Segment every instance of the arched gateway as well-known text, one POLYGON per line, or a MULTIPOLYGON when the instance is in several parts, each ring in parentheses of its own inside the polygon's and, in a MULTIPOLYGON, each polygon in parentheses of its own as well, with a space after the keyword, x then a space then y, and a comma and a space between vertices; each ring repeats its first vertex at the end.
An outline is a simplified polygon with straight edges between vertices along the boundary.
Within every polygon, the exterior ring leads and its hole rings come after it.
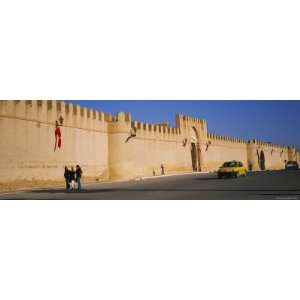
POLYGON ((191 147, 191 157, 192 169, 194 172, 199 171, 201 171, 201 151, 199 143, 199 136, 195 128, 193 126, 191 129, 190 139, 191 147))

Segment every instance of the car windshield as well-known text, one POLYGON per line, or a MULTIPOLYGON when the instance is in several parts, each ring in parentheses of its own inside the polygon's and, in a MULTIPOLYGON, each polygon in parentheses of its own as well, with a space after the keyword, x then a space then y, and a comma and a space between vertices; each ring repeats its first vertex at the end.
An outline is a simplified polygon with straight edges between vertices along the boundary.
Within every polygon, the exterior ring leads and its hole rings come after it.
POLYGON ((295 161, 288 161, 287 164, 290 165, 296 165, 298 163, 295 161))
POLYGON ((232 162, 225 162, 223 165, 223 167, 234 167, 238 166, 238 163, 234 161, 230 161, 232 162))

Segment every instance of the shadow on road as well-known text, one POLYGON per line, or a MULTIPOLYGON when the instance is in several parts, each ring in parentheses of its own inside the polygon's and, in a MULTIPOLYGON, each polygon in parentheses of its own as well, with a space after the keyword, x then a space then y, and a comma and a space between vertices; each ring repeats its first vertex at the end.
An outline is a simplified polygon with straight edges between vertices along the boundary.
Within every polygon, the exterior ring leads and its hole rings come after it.
POLYGON ((242 177, 236 178, 232 176, 228 176, 228 177, 219 178, 217 177, 213 177, 199 178, 201 177, 197 178, 192 179, 194 180, 201 181, 213 181, 220 182, 230 180, 238 180, 243 179, 246 177, 242 177))
POLYGON ((202 177, 197 177, 192 180, 196 180, 199 181, 197 180, 204 181, 220 181, 222 180, 217 177, 206 177, 200 178, 202 177))
POLYGON ((287 192, 299 192, 299 194, 295 194, 300 196, 300 189, 290 189, 286 190, 282 189, 229 189, 231 188, 226 189, 222 189, 214 188, 216 189, 195 188, 191 189, 185 188, 166 188, 162 189, 136 188, 111 188, 109 189, 105 188, 101 189, 100 187, 96 189, 89 189, 80 191, 76 191, 68 192, 62 189, 51 189, 33 190, 28 193, 38 193, 38 194, 42 193, 53 194, 62 193, 70 195, 75 194, 81 194, 100 193, 123 192, 191 192, 195 191, 200 192, 271 192, 275 192, 278 196, 277 191, 282 193, 287 192))

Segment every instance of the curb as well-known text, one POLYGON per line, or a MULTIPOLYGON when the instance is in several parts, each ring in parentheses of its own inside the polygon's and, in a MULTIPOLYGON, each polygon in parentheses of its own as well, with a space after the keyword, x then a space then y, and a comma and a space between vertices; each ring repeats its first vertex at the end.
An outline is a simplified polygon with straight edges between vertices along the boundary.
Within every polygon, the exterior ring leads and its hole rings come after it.
POLYGON ((202 174, 208 174, 212 172, 190 172, 188 173, 171 174, 163 175, 153 176, 139 177, 135 179, 136 181, 141 180, 152 179, 168 177, 180 176, 185 175, 202 174))
MULTIPOLYGON (((119 182, 142 181, 140 180, 143 180, 152 179, 177 176, 187 175, 198 174, 208 174, 212 172, 188 172, 190 173, 171 174, 154 176, 133 178, 129 179, 123 179, 115 180, 109 181, 111 180, 104 181, 88 182, 84 183, 84 186, 94 185, 95 184, 111 184, 119 182)), ((61 185, 52 186, 46 187, 36 187, 32 188, 32 187, 17 189, 19 190, 4 192, 0 192, 0 196, 5 195, 22 193, 27 191, 42 190, 57 188, 63 188, 66 186, 63 184, 61 185)))

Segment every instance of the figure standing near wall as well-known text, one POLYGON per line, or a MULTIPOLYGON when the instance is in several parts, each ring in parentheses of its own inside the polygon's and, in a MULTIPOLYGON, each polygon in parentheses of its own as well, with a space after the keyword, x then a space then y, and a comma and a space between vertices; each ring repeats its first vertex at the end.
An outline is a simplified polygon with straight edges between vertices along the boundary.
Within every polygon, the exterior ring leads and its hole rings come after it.
POLYGON ((252 171, 253 167, 251 161, 248 166, 249 171, 252 171))
POLYGON ((66 167, 68 166, 65 166, 64 178, 65 178, 66 188, 67 192, 70 188, 70 172, 68 168, 66 167))
POLYGON ((164 175, 165 175, 164 165, 162 163, 161 165, 161 174, 164 175))
POLYGON ((80 191, 82 187, 81 186, 82 168, 81 170, 81 168, 78 164, 76 167, 76 179, 78 186, 78 190, 80 191))
POLYGON ((72 167, 70 172, 70 176, 71 188, 73 191, 75 188, 75 174, 74 167, 72 167))

